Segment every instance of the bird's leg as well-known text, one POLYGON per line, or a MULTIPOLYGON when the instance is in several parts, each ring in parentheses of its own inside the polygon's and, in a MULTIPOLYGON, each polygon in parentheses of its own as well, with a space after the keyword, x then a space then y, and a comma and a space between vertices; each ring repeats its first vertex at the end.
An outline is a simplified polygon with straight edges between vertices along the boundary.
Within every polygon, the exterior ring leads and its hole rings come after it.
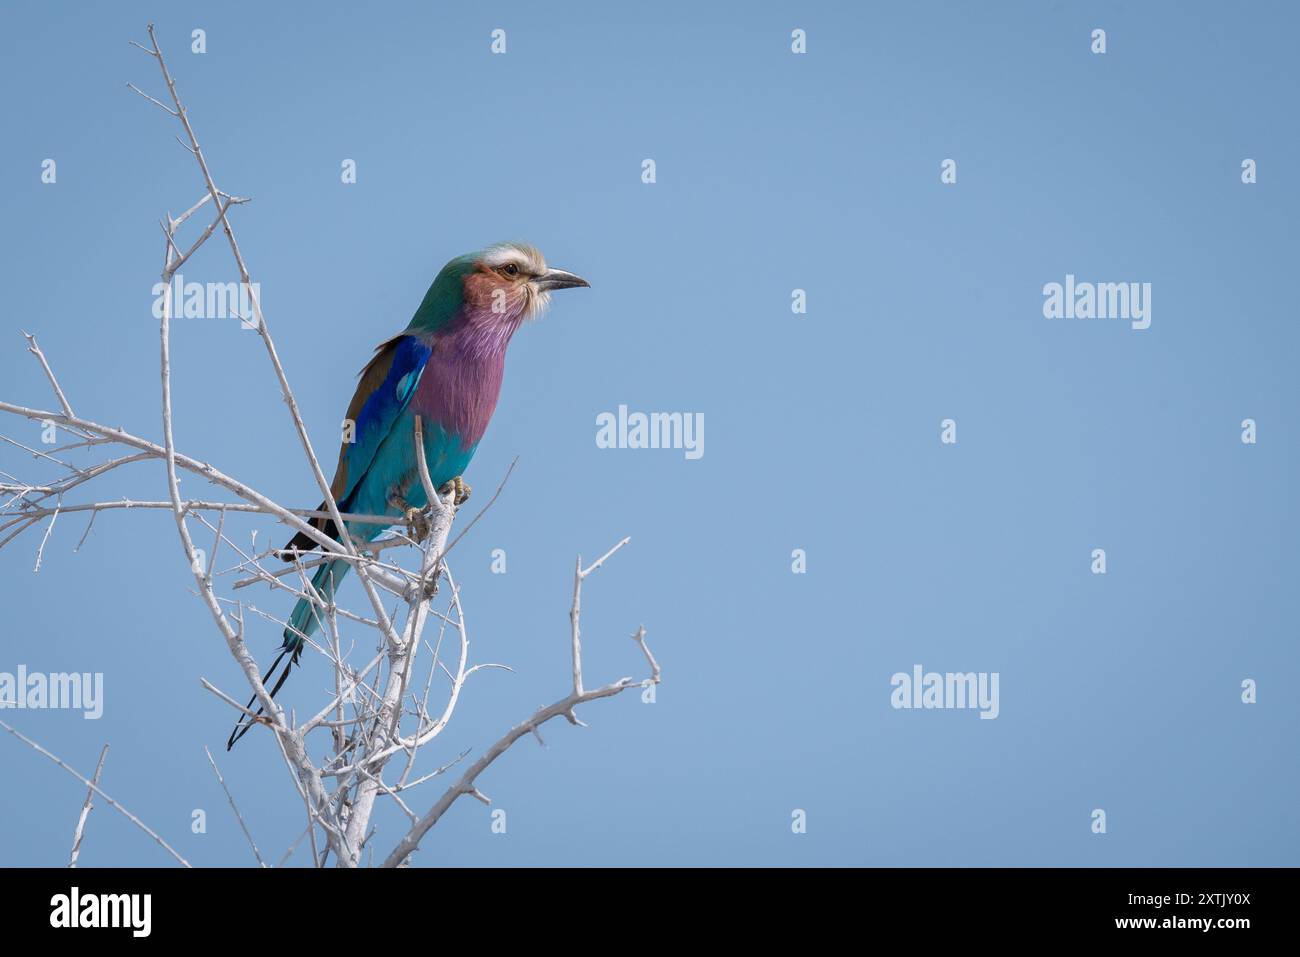
POLYGON ((457 476, 442 485, 438 490, 440 495, 445 495, 455 490, 454 506, 460 506, 471 497, 471 486, 465 483, 462 476, 457 476))

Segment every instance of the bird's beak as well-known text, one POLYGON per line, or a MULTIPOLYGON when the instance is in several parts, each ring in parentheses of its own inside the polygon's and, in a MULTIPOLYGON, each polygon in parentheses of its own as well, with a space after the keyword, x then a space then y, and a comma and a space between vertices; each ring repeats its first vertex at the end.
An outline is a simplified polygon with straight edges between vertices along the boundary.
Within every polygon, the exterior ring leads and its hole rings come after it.
POLYGON ((533 284, 540 291, 545 291, 575 287, 586 287, 590 285, 586 280, 576 275, 563 270, 555 269, 551 269, 534 279, 533 284))

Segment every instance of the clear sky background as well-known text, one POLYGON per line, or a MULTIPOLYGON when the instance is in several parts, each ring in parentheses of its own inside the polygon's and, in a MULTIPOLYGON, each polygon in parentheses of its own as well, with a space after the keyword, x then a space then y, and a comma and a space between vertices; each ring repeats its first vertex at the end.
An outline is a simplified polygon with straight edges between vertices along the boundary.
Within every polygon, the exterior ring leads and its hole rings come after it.
MULTIPOLYGON (((556 294, 550 314, 514 338, 498 412, 467 475, 481 502, 519 456, 506 493, 453 554, 478 659, 515 667, 474 676, 430 766, 487 743, 566 688, 571 565, 630 535, 632 544, 588 583, 583 609, 589 683, 642 672, 630 633, 643 622, 665 677, 653 706, 631 694, 585 708, 589 728, 550 724, 545 749, 525 740, 479 781, 508 819, 507 834, 491 834, 488 808, 463 800, 424 841, 418 864, 1299 865, 1296 424, 1297 11, 1290 3, 614 3, 44 4, 0 5, 0 345, 0 398, 54 407, 18 330, 36 332, 80 414, 158 438, 157 324, 149 309, 163 249, 157 219, 199 199, 203 186, 168 117, 125 89, 128 80, 161 97, 156 64, 129 44, 154 20, 220 187, 254 199, 235 219, 271 328, 317 447, 332 451, 357 372, 377 343, 402 328, 446 259, 500 239, 526 239, 593 287, 556 294), (1065 278, 1152 283, 1152 326, 1044 319, 1042 286, 1065 278), (890 676, 913 668, 1000 673, 1000 716, 890 708, 890 676), (597 449, 595 416, 618 408, 705 413, 705 452, 597 449), (492 29, 507 30, 508 54, 489 53, 492 29), (491 549, 506 549, 508 574, 490 573, 491 549), (957 445, 940 444, 942 419, 957 420, 957 445), (1108 574, 1090 574, 1092 549, 1106 549, 1108 574), (192 29, 207 30, 207 53, 189 53, 192 29), (940 184, 943 159, 958 161, 958 183, 940 184), (807 290, 808 314, 791 314, 793 288, 807 290), (808 53, 790 53, 793 28, 807 30, 808 53), (1107 54, 1089 52, 1095 27, 1107 30, 1107 54), (1240 183, 1246 157, 1258 162, 1258 184, 1240 183), (57 184, 40 182, 43 159, 57 160, 57 184), (1107 811, 1107 834, 1091 833, 1092 809, 1107 811), (1258 704, 1241 703, 1245 678, 1258 681, 1258 704), (358 183, 339 182, 346 158, 357 160, 358 183), (1246 417, 1258 422, 1258 444, 1240 441, 1246 417), (807 834, 791 833, 792 810, 807 812, 807 834), (807 550, 807 574, 790 571, 795 548, 807 550), (641 183, 643 159, 657 161, 657 183, 641 183)), ((189 581, 169 514, 103 514, 78 553, 84 518, 60 519, 33 575, 38 530, 0 551, 0 670, 104 672, 105 715, 9 710, 0 715, 86 773, 110 741, 103 787, 201 866, 252 862, 202 750, 212 747, 261 847, 275 859, 303 828, 304 809, 267 734, 224 754, 231 710, 199 686, 201 675, 243 698, 243 681, 189 581), (207 833, 190 833, 193 809, 207 811, 207 833)), ((190 320, 173 331, 177 445, 293 506, 319 501, 259 341, 232 321, 190 320)), ((17 741, 0 735, 0 864, 64 864, 85 788, 17 741)), ((167 864, 166 855, 101 802, 87 831, 83 864, 167 864)), ((105 480, 97 497, 165 498, 164 470, 150 463, 105 480)), ((314 659, 283 693, 300 714, 319 705, 328 677, 314 659)), ((225 244, 214 242, 182 270, 193 281, 235 280, 225 244)), ((246 518, 227 527, 265 543, 287 536, 272 520, 246 518)), ((405 820, 390 806, 378 817, 380 849, 392 847, 405 820)), ((40 476, 43 468, 11 447, 0 451, 0 468, 40 476)), ((250 644, 267 661, 281 636, 262 622, 250 644)), ((9 419, 1 431, 32 445, 37 427, 9 419)), ((285 597, 264 591, 254 600, 284 617, 285 597)), ((186 495, 217 494, 188 477, 186 495)))

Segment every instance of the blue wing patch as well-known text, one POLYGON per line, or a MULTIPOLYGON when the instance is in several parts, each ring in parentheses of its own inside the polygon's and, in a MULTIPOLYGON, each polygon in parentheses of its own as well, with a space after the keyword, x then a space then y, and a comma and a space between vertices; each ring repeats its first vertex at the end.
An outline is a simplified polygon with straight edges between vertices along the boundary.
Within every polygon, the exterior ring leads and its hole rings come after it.
POLYGON ((431 352, 431 347, 414 336, 402 336, 393 351, 391 362, 383 381, 364 402, 356 421, 355 442, 346 447, 347 485, 339 497, 340 503, 351 494, 370 466, 381 444, 408 403, 419 381, 431 352))

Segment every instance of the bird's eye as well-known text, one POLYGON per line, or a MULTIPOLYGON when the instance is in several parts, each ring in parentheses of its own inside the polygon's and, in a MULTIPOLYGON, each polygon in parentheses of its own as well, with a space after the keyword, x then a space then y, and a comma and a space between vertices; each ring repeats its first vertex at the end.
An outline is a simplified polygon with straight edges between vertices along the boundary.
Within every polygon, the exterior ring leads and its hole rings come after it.
POLYGON ((519 272, 519 268, 517 264, 513 263, 508 263, 504 265, 503 270, 505 274, 511 277, 517 276, 519 272))

